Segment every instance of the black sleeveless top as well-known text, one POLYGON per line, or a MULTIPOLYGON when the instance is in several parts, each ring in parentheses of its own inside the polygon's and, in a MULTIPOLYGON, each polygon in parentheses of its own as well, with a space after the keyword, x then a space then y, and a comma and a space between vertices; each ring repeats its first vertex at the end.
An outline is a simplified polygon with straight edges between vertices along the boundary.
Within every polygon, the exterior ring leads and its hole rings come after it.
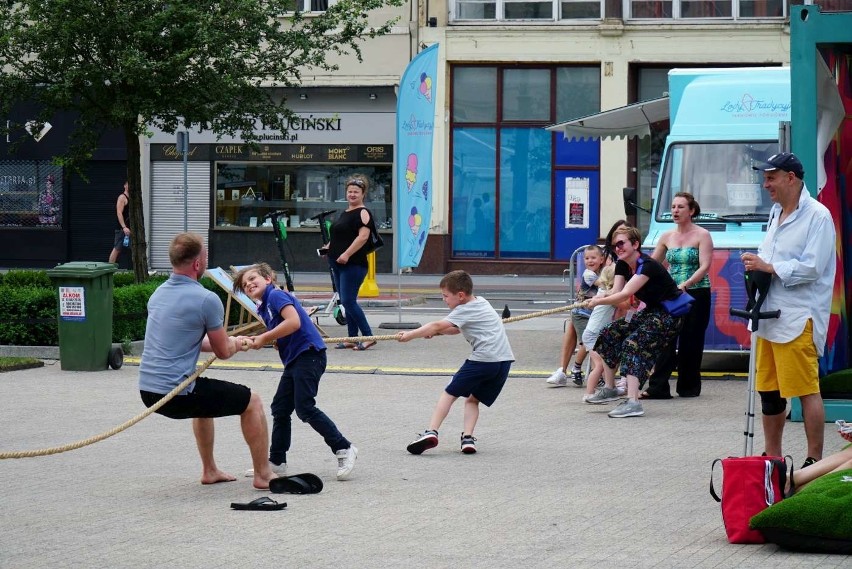
MULTIPOLYGON (((125 195, 126 199, 122 213, 122 219, 125 226, 129 226, 127 215, 129 206, 129 199, 125 195)), ((122 226, 120 222, 116 218, 116 230, 122 230, 122 226)), ((121 193, 124 195, 124 192, 121 193)))
MULTIPOLYGON (((357 237, 361 228, 369 226, 361 221, 361 212, 365 210, 368 212, 370 219, 372 219, 372 214, 367 208, 362 207, 349 211, 345 211, 338 216, 331 226, 330 236, 329 259, 336 260, 352 244, 357 237)), ((362 247, 359 251, 355 252, 349 259, 348 264, 367 266, 367 254, 362 247)))

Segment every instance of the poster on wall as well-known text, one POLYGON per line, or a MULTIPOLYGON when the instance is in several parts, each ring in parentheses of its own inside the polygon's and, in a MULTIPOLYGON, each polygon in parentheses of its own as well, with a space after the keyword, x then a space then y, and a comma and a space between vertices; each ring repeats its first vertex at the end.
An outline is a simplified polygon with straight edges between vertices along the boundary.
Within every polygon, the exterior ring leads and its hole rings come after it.
POLYGON ((565 178, 565 228, 570 229, 589 228, 589 178, 582 177, 574 178, 565 178))

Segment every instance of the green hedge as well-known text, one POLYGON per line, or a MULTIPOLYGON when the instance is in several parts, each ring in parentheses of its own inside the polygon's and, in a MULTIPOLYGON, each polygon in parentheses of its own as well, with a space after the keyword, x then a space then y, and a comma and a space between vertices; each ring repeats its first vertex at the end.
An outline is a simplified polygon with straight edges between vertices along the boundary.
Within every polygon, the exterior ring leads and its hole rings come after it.
MULTIPOLYGON (((58 305, 57 290, 44 271, 9 271, 0 282, 0 319, 4 324, 0 329, 0 344, 13 345, 58 345, 57 311, 58 305)), ((113 326, 112 341, 118 343, 144 339, 147 316, 147 302, 154 290, 167 279, 169 275, 155 275, 143 284, 135 284, 132 272, 114 273, 113 306, 113 326)), ((211 279, 204 277, 199 281, 205 288, 216 293, 224 304, 227 300, 227 294, 211 279)), ((238 308, 233 308, 228 323, 234 325, 238 323, 238 308)))

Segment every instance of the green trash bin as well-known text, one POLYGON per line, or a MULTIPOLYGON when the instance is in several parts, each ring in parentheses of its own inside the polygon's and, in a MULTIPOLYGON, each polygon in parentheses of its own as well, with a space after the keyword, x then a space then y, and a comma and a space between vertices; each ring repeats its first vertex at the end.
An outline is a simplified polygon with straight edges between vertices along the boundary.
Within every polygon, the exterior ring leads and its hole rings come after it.
POLYGON ((58 327, 61 370, 80 371, 97 371, 106 369, 115 354, 112 345, 113 299, 113 275, 117 269, 117 264, 101 262, 69 262, 45 271, 58 288, 58 327))

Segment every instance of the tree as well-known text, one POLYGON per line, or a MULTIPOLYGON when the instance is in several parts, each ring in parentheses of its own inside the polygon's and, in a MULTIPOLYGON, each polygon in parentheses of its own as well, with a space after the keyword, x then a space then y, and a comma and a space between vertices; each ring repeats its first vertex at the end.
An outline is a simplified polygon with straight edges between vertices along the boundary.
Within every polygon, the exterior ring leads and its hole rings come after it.
POLYGON ((151 125, 171 134, 183 126, 238 137, 249 143, 257 141, 254 131, 258 123, 285 132, 292 114, 285 101, 264 87, 290 87, 300 85, 302 74, 312 70, 333 71, 338 68, 327 57, 353 53, 361 62, 360 41, 388 33, 393 20, 374 27, 369 20, 369 12, 384 6, 400 6, 403 0, 339 0, 324 13, 307 16, 293 7, 302 5, 301 0, 25 0, 17 2, 0 2, 0 112, 6 113, 15 102, 33 101, 43 109, 36 122, 43 123, 59 110, 75 111, 79 116, 67 154, 56 159, 64 165, 78 167, 91 156, 101 132, 108 128, 122 129, 126 141, 134 274, 139 283, 147 278, 148 263, 142 202, 140 160, 140 138, 151 125))

